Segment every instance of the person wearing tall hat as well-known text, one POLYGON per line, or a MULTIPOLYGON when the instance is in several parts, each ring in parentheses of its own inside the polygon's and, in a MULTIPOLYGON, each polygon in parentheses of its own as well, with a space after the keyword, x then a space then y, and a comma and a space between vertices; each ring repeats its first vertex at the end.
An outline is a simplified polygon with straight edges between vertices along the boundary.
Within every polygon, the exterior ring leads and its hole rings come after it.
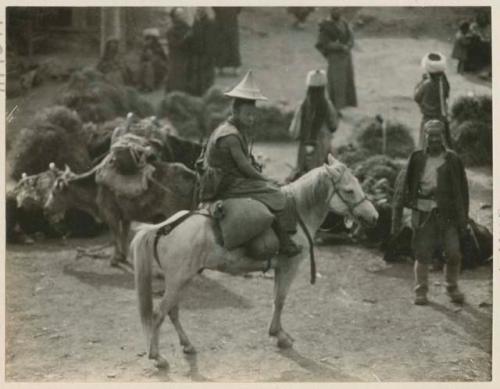
POLYGON ((468 228, 469 196, 467 177, 462 161, 456 153, 446 147, 444 122, 434 119, 426 122, 424 126, 425 135, 423 148, 412 153, 407 164, 403 192, 403 202, 405 207, 412 209, 412 219, 413 237, 412 248, 415 260, 414 272, 415 276, 415 304, 424 305, 428 303, 427 295, 428 291, 428 265, 432 263, 433 255, 436 249, 444 250, 446 259, 445 272, 446 290, 452 302, 457 303, 463 303, 465 297, 458 287, 458 281, 462 258, 460 246, 460 237, 466 233, 468 228))
POLYGON ((421 81, 416 85, 414 93, 414 98, 419 106, 422 116, 420 127, 419 142, 419 146, 423 147, 425 140, 424 128, 427 121, 434 119, 439 120, 445 124, 445 138, 447 147, 451 148, 451 139, 447 114, 447 104, 450 92, 450 85, 445 73, 446 67, 446 57, 440 53, 427 53, 422 59, 421 64, 424 71, 421 81))
POLYGON ((326 91, 327 79, 326 72, 322 70, 311 70, 307 75, 306 84, 307 90, 305 98, 295 112, 294 116, 289 128, 289 132, 293 139, 300 141, 299 146, 296 170, 293 175, 296 178, 301 175, 314 168, 322 165, 326 160, 327 156, 331 149, 332 134, 336 131, 338 123, 338 114, 326 91))
POLYGON ((287 218, 285 212, 286 199, 280 188, 263 174, 261 168, 255 161, 250 148, 250 142, 251 132, 257 118, 256 101, 267 100, 258 87, 253 78, 252 71, 248 71, 243 80, 225 95, 233 99, 231 116, 212 132, 207 142, 203 157, 200 196, 202 201, 213 201, 217 199, 238 198, 252 198, 265 204, 275 215, 273 228, 280 242, 280 253, 289 256, 293 256, 301 252, 301 247, 296 245, 287 233, 287 218))
POLYGON ((328 77, 328 92, 331 100, 339 111, 348 106, 357 107, 357 99, 354 78, 354 72, 351 51, 354 45, 354 35, 347 21, 341 15, 340 7, 332 7, 330 10, 330 17, 322 21, 319 25, 319 33, 316 47, 328 62, 327 79, 328 77))
POLYGON ((157 88, 162 82, 165 77, 167 69, 167 57, 159 41, 160 33, 157 28, 148 28, 143 31, 144 42, 142 47, 142 51, 140 59, 140 88, 144 91, 151 91, 157 88))

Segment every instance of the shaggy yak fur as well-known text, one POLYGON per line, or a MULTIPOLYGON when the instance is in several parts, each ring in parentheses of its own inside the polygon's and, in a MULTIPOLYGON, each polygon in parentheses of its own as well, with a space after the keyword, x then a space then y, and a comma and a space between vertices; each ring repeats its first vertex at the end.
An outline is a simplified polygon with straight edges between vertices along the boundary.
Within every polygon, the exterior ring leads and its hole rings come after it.
POLYGON ((76 174, 67 169, 63 172, 57 170, 57 178, 52 187, 49 198, 45 205, 46 211, 56 220, 63 216, 67 209, 76 208, 91 214, 103 221, 108 225, 112 233, 115 245, 115 250, 111 262, 113 266, 126 261, 128 246, 128 238, 131 221, 152 222, 162 220, 183 209, 191 209, 193 205, 193 198, 197 180, 194 172, 180 163, 154 162, 155 171, 153 175, 155 182, 149 181, 147 190, 139 196, 135 197, 118 196, 106 186, 96 183, 96 168, 84 174, 76 174))
POLYGON ((102 225, 100 225, 88 214, 75 209, 69 209, 63 220, 57 223, 51 223, 44 214, 44 205, 48 198, 50 190, 56 179, 56 174, 50 170, 34 175, 24 177, 17 183, 15 187, 6 194, 6 224, 7 242, 12 243, 17 242, 22 243, 25 239, 25 235, 40 233, 47 237, 60 237, 64 235, 69 235, 83 237, 93 236, 102 231, 102 225))

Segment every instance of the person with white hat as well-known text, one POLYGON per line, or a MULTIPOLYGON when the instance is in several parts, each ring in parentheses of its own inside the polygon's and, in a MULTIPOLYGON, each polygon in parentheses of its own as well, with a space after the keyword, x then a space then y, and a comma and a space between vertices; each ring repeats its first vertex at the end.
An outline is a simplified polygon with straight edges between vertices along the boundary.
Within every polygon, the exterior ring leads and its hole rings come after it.
POLYGON ((285 212, 286 198, 277 185, 263 175, 261 167, 256 163, 251 152, 249 141, 250 132, 255 123, 257 114, 256 100, 268 100, 261 92, 253 78, 252 72, 250 70, 238 85, 224 95, 233 98, 232 113, 228 120, 215 129, 208 139, 205 150, 202 156, 202 173, 200 183, 200 201, 212 201, 217 199, 238 198, 252 198, 265 204, 276 216, 273 228, 280 242, 280 252, 287 256, 293 256, 301 252, 301 247, 296 245, 287 233, 291 226, 287 226, 288 218, 285 212))
POLYGON ((311 70, 307 75, 306 83, 307 89, 306 96, 295 112, 294 116, 289 128, 289 132, 293 139, 300 140, 296 169, 290 179, 292 180, 312 169, 321 165, 326 161, 327 156, 331 149, 332 134, 336 131, 338 123, 338 114, 326 91, 327 79, 325 70, 311 70))
POLYGON ((434 119, 426 122, 424 126, 425 135, 423 148, 413 152, 409 159, 404 180, 403 199, 404 205, 412 210, 412 221, 413 237, 412 248, 415 260, 415 305, 424 305, 428 303, 427 295, 428 291, 428 266, 432 261, 434 253, 436 249, 444 250, 446 256, 445 277, 447 293, 453 303, 464 303, 464 294, 459 290, 458 285, 462 256, 460 245, 460 237, 464 235, 468 229, 469 195, 467 178, 463 163, 455 152, 447 148, 444 135, 445 127, 442 121, 434 119))
POLYGON ((158 28, 146 28, 143 32, 144 41, 140 61, 140 89, 144 91, 151 91, 161 84, 166 75, 167 67, 167 57, 159 41, 160 33, 158 28))
POLYGON ((446 57, 440 53, 432 53, 425 54, 420 64, 425 72, 422 79, 415 87, 414 98, 420 108, 422 114, 422 118, 420 126, 419 145, 422 148, 425 140, 424 129, 425 123, 430 120, 435 119, 442 121, 445 125, 445 132, 446 146, 451 148, 451 138, 449 130, 447 115, 447 102, 450 92, 450 86, 445 73, 446 67, 446 57))

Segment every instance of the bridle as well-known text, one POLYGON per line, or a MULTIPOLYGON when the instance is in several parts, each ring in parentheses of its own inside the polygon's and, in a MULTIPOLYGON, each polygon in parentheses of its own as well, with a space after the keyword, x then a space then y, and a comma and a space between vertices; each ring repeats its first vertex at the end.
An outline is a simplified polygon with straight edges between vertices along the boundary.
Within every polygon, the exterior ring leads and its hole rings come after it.
POLYGON ((333 185, 333 191, 328 200, 329 204, 334 195, 337 195, 344 204, 348 209, 351 216, 355 215, 354 214, 354 210, 365 201, 369 201, 368 197, 364 193, 362 198, 354 203, 350 202, 343 197, 339 189, 338 190, 338 185, 342 180, 347 169, 348 168, 344 168, 340 176, 337 180, 333 177, 327 169, 327 173, 333 185))

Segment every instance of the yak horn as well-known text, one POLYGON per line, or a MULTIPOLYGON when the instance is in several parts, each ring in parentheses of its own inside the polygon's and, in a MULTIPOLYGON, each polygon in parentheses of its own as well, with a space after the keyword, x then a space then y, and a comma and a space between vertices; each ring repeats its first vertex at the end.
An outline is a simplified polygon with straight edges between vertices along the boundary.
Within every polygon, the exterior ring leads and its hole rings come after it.
POLYGON ((53 162, 52 161, 49 165, 49 169, 53 171, 57 170, 56 169, 55 163, 53 162))
POLYGON ((21 177, 23 178, 21 179, 25 179, 27 177, 27 173, 23 172, 21 177))

